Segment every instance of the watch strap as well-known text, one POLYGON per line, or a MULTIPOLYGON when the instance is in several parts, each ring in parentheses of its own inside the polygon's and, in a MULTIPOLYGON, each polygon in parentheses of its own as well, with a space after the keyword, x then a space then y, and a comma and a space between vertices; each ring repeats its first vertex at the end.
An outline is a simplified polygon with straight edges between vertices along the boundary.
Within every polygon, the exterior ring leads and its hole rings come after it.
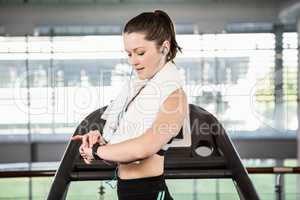
POLYGON ((98 149, 101 145, 99 143, 95 143, 92 147, 92 154, 95 160, 103 160, 98 156, 97 151, 98 149))

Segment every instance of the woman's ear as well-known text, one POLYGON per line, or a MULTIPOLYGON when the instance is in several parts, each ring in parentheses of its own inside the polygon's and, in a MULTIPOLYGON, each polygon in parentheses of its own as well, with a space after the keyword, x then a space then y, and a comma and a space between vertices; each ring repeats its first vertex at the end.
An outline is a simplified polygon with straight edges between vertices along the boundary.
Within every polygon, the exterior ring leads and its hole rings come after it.
POLYGON ((167 55, 169 53, 170 47, 170 42, 166 40, 162 43, 161 52, 163 55, 167 55))
POLYGON ((167 40, 166 40, 162 43, 162 47, 168 48, 167 49, 168 51, 170 48, 170 42, 167 40))

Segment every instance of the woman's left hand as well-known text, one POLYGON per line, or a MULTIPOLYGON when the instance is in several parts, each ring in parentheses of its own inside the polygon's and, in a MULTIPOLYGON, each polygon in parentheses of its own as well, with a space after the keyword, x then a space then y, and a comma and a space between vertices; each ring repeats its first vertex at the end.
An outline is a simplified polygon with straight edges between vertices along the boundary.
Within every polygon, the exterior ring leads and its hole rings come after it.
POLYGON ((92 148, 89 148, 83 146, 83 144, 80 148, 80 153, 82 157, 83 158, 85 163, 87 164, 91 164, 94 159, 93 155, 92 154, 92 148))

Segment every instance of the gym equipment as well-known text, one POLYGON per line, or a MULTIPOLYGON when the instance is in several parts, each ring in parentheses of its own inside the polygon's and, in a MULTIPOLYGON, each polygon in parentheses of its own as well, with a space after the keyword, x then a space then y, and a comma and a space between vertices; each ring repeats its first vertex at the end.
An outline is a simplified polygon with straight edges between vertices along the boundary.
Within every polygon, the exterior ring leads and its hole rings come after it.
MULTIPOLYGON (((259 197, 250 179, 246 170, 243 165, 239 156, 225 130, 215 117, 207 111, 197 105, 189 104, 190 112, 191 136, 192 142, 191 147, 172 147, 166 152, 165 169, 165 177, 168 179, 175 179, 228 178, 232 179, 241 200, 259 200, 259 197)), ((105 180, 110 179, 114 176, 115 166, 110 166, 105 164, 101 161, 97 161, 90 165, 86 165, 81 158, 78 151, 80 143, 75 141, 70 141, 65 151, 59 167, 53 180, 48 196, 47 200, 64 200, 67 195, 69 185, 71 181, 96 180, 105 180)), ((103 107, 93 112, 84 119, 77 128, 74 135, 87 133, 91 130, 97 130, 102 131, 105 121, 100 118, 106 107, 103 107)))

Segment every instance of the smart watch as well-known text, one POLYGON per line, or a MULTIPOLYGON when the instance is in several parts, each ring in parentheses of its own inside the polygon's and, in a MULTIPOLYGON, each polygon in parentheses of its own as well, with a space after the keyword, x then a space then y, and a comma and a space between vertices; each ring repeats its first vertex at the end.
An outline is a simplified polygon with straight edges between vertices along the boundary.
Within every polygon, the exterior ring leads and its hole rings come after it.
POLYGON ((101 145, 99 143, 95 143, 92 147, 92 154, 95 160, 103 160, 97 155, 97 151, 98 149, 101 145))

